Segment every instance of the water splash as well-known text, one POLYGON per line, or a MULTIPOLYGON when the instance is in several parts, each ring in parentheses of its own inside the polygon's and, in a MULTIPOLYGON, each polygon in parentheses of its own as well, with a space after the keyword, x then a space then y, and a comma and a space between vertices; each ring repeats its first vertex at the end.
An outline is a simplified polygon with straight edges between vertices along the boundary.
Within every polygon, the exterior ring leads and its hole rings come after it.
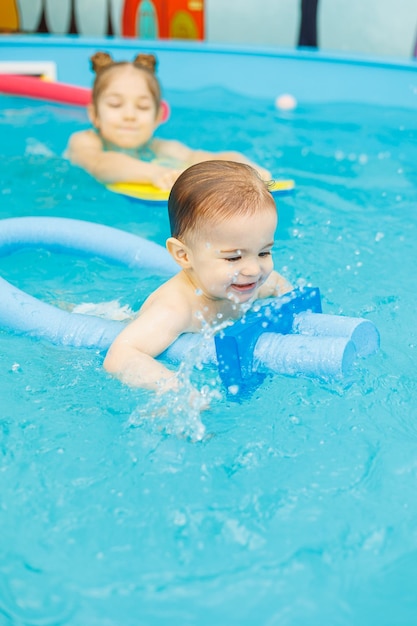
POLYGON ((121 305, 119 300, 112 300, 112 301, 96 303, 90 302, 89 303, 85 302, 75 306, 72 310, 75 313, 97 316, 101 318, 122 321, 133 321, 135 313, 128 305, 121 305))
POLYGON ((25 156, 29 156, 33 155, 37 156, 52 157, 56 155, 49 149, 47 145, 38 140, 34 138, 29 137, 26 142, 25 156))
POLYGON ((187 438, 194 442, 203 440, 206 436, 206 429, 201 416, 218 400, 222 399, 221 383, 216 370, 208 370, 205 360, 208 345, 212 343, 213 337, 225 324, 210 325, 201 318, 202 326, 201 341, 190 349, 175 375, 178 385, 177 389, 155 394, 148 399, 145 404, 137 407, 130 416, 128 426, 146 427, 170 435, 187 438))

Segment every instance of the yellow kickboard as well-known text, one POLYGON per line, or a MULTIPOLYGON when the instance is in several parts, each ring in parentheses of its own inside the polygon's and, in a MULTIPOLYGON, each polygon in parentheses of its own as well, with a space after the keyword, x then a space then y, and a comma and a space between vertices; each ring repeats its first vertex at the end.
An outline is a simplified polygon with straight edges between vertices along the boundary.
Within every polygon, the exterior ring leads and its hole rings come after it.
POLYGON ((294 190, 295 186, 295 181, 290 179, 286 180, 274 180, 269 187, 269 191, 270 190, 272 194, 286 193, 294 190))
MULTIPOLYGON (((169 195, 169 190, 161 189, 150 184, 132 183, 116 183, 107 185, 107 188, 112 191, 144 202, 157 203, 163 203, 167 202, 169 195)), ((270 187, 269 187, 272 194, 281 194, 291 192, 295 186, 294 180, 274 180, 270 187)))
POLYGON ((108 190, 140 200, 154 202, 167 202, 169 195, 169 190, 156 187, 150 184, 130 183, 117 183, 108 185, 107 186, 108 190))

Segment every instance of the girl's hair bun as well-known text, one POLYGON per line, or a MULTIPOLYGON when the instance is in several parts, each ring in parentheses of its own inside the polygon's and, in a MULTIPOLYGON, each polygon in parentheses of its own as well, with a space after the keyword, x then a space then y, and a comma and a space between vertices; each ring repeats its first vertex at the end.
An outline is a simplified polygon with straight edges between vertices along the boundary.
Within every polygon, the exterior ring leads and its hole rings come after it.
POLYGON ((132 63, 135 65, 140 66, 148 70, 155 75, 157 65, 157 61, 156 57, 152 54, 148 54, 140 53, 135 58, 132 63))
POLYGON ((110 65, 112 65, 114 62, 112 58, 108 53, 99 51, 93 55, 90 59, 91 65, 92 70, 97 74, 98 73, 110 65))

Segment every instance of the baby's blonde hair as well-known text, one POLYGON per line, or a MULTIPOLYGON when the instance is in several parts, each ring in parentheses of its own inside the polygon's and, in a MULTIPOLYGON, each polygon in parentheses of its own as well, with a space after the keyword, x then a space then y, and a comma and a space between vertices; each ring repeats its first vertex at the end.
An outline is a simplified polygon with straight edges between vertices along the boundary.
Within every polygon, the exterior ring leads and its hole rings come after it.
POLYGON ((90 59, 92 69, 96 75, 92 90, 92 104, 97 111, 98 102, 102 93, 107 87, 111 80, 114 72, 121 68, 132 67, 143 73, 158 112, 161 101, 161 89, 160 84, 156 76, 157 59, 154 55, 141 53, 136 56, 132 62, 125 61, 115 62, 107 52, 96 52, 90 59))
POLYGON ((261 209, 269 208, 276 212, 275 202, 268 188, 268 182, 262 180, 254 168, 245 164, 231 161, 219 160, 212 160, 199 163, 190 167, 182 173, 173 186, 169 196, 168 208, 171 231, 171 236, 181 239, 184 235, 197 232, 203 228, 207 223, 229 219, 236 215, 250 215, 261 209))

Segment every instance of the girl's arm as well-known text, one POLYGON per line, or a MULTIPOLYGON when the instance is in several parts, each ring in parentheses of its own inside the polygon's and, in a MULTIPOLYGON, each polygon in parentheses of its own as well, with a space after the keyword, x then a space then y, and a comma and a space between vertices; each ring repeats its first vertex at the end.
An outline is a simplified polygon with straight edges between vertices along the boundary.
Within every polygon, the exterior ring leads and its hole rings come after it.
POLYGON ((157 139, 153 142, 159 158, 160 157, 172 158, 184 163, 185 168, 197 163, 215 159, 235 161, 247 164, 253 167, 260 175, 265 180, 271 180, 271 173, 264 168, 250 161, 247 157, 240 153, 235 151, 220 152, 216 153, 202 150, 194 150, 185 145, 180 142, 173 140, 163 140, 157 139))
POLYGON ((118 182, 137 182, 150 183, 161 188, 170 189, 182 171, 162 166, 155 163, 149 163, 121 153, 109 151, 104 151, 100 138, 92 131, 82 131, 71 135, 67 151, 68 157, 72 163, 81 167, 97 179, 106 184, 118 182))
POLYGON ((198 150, 192 151, 191 158, 187 165, 191 165, 196 163, 213 159, 226 160, 242 163, 249 165, 256 170, 263 180, 268 181, 272 179, 271 173, 267 170, 251 161, 241 153, 235 151, 214 153, 198 150))

